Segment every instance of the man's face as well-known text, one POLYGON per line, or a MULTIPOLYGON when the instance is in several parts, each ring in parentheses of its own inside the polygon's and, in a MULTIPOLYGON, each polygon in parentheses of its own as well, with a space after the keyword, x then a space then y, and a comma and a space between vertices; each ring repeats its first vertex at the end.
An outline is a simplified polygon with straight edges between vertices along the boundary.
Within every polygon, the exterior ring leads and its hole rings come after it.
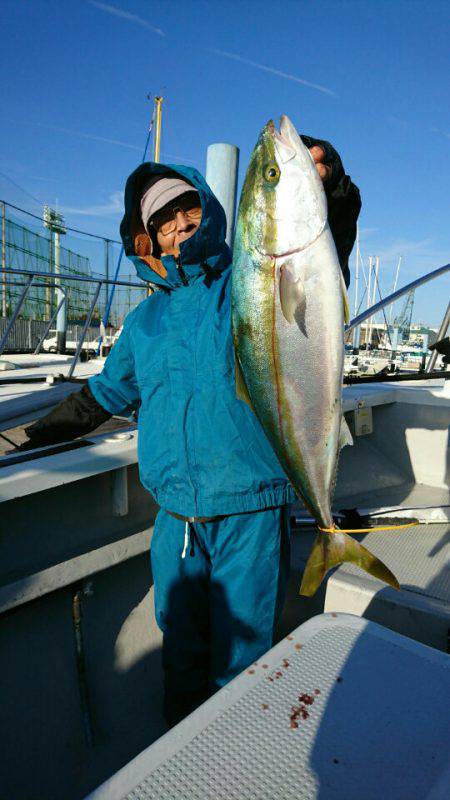
POLYGON ((182 242, 194 235, 201 222, 202 213, 197 192, 187 192, 165 206, 152 217, 151 224, 156 229, 157 240, 163 255, 179 256, 179 247, 182 242))

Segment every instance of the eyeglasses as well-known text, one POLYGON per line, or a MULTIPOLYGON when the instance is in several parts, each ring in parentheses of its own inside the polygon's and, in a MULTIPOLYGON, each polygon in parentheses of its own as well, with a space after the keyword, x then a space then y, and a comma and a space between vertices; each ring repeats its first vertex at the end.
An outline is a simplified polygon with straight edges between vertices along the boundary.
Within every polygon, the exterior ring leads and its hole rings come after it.
POLYGON ((198 192, 189 192, 179 197, 171 204, 152 215, 151 224, 156 230, 164 235, 170 234, 175 231, 177 226, 176 217, 177 213, 181 211, 190 220, 196 222, 200 220, 202 216, 202 210, 199 204, 198 192))

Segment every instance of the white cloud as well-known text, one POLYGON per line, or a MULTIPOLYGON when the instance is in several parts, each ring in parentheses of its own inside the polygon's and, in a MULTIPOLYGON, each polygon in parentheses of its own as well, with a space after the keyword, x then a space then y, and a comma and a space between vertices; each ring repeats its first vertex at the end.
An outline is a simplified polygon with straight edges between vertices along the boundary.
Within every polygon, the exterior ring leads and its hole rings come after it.
POLYGON ((118 140, 72 129, 40 122, 19 120, 4 118, 4 121, 22 125, 38 127, 59 132, 78 137, 123 147, 137 151, 142 153, 142 147, 118 140))
POLYGON ((291 74, 284 72, 272 67, 258 63, 233 53, 214 48, 210 51, 217 55, 249 65, 261 70, 309 87, 326 94, 337 97, 337 93, 328 88, 318 84, 313 83, 307 80, 291 74))
POLYGON ((377 252, 381 259, 388 260, 399 256, 400 255, 404 256, 412 254, 419 255, 428 254, 432 239, 428 238, 417 240, 411 240, 400 238, 393 241, 391 245, 377 252))
MULTIPOLYGON (((396 264, 400 255, 402 257, 401 268, 401 273, 418 274, 424 273, 441 266, 448 262, 448 251, 432 238, 428 237, 418 240, 412 240, 404 238, 397 238, 385 246, 378 247, 376 243, 371 249, 372 254, 380 257, 380 266, 392 266, 396 264)), ((367 264, 366 245, 364 256, 367 264)))
POLYGON ((110 195, 108 203, 81 207, 76 207, 62 206, 59 210, 65 214, 71 214, 80 216, 103 217, 122 215, 124 210, 123 199, 123 192, 117 191, 110 195))
POLYGON ((450 133, 442 130, 438 128, 434 127, 429 130, 433 133, 435 133, 444 137, 448 139, 450 139, 450 133))
POLYGON ((171 160, 173 163, 181 165, 187 164, 196 165, 197 162, 192 159, 177 154, 169 153, 165 151, 161 151, 161 156, 166 160, 171 160))
POLYGON ((164 31, 159 28, 153 26, 143 18, 117 7, 94 0, 90 0, 90 4, 102 11, 134 23, 151 31, 160 36, 165 36, 164 31))
POLYGON ((379 229, 376 227, 362 227, 358 228, 359 237, 361 241, 366 239, 373 235, 373 234, 378 232, 379 229))

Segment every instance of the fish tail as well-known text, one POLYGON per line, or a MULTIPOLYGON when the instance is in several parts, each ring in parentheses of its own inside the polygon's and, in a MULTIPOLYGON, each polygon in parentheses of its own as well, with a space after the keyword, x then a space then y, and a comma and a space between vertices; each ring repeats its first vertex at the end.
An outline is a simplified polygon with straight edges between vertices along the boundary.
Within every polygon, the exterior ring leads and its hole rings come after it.
POLYGON ((361 544, 347 534, 337 529, 334 533, 326 532, 320 532, 317 536, 304 571, 300 591, 301 595, 310 596, 314 595, 328 571, 334 567, 346 562, 353 563, 371 575, 387 583, 394 588, 400 589, 398 581, 386 565, 361 544))

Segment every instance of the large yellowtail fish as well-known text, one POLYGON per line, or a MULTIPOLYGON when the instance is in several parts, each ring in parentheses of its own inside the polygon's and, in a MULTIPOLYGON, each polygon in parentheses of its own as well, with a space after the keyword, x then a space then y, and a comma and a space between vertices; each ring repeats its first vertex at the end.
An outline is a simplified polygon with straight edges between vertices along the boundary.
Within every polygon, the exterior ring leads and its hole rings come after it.
POLYGON ((333 239, 327 221, 327 203, 322 184, 310 154, 289 119, 283 115, 279 133, 270 121, 262 131, 251 158, 241 195, 234 250, 232 297, 232 322, 236 361, 237 395, 249 403, 258 417, 286 475, 306 507, 317 521, 319 531, 304 572, 300 592, 308 596, 314 594, 328 570, 344 562, 350 562, 397 588, 399 583, 386 566, 357 541, 335 527, 330 509, 340 447, 351 437, 342 414, 343 338, 346 291, 333 239))

